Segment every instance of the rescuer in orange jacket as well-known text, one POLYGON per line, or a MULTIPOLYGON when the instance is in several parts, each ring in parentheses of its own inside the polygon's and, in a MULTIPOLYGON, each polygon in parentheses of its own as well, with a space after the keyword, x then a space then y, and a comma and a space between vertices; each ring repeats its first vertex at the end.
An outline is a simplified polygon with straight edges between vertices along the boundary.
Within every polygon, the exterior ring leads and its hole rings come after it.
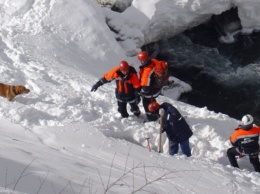
POLYGON ((169 76, 168 71, 164 70, 160 73, 156 71, 155 72, 155 68, 156 64, 162 62, 155 59, 151 59, 149 58, 147 53, 143 51, 138 53, 137 57, 141 64, 139 73, 140 77, 140 81, 142 88, 140 92, 140 94, 142 97, 143 106, 146 113, 146 115, 149 121, 154 121, 158 119, 157 115, 153 113, 148 110, 148 106, 151 102, 155 101, 156 103, 156 98, 161 94, 161 90, 164 85, 168 84, 168 80, 169 76), (166 74, 164 75, 161 74, 166 74))
POLYGON ((246 155, 249 156, 250 162, 253 166, 256 172, 260 172, 260 168, 259 155, 258 157, 259 151, 259 145, 258 140, 259 142, 260 127, 252 125, 254 120, 252 116, 248 114, 248 115, 243 116, 241 124, 238 128, 236 128, 234 132, 230 137, 230 141, 233 146, 227 150, 227 155, 231 164, 231 166, 239 168, 236 158, 237 157, 242 157, 246 155))
POLYGON ((127 111, 127 104, 128 102, 131 107, 131 111, 135 116, 139 116, 140 115, 140 111, 138 105, 140 101, 140 97, 139 93, 140 87, 140 83, 138 78, 137 73, 134 67, 127 65, 129 64, 125 61, 121 61, 119 65, 103 75, 105 76, 102 78, 92 87, 91 92, 97 90, 100 86, 113 80, 116 80, 116 90, 115 92, 117 100, 118 106, 118 111, 121 115, 123 118, 127 118, 129 115, 127 111))

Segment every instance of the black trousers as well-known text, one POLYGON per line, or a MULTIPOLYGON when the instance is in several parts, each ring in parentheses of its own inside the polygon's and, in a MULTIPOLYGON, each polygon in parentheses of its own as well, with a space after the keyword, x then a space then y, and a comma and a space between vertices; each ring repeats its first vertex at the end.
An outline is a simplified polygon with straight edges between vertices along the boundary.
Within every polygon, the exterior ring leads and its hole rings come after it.
MULTIPOLYGON (((129 115, 127 111, 127 102, 117 101, 118 105, 118 111, 121 115, 123 118, 127 118, 129 115)), ((135 101, 130 103, 129 102, 130 108, 131 106, 130 110, 135 116, 139 116, 140 115, 140 111, 138 106, 135 101)))
POLYGON ((148 107, 148 106, 151 102, 156 101, 155 99, 147 98, 143 97, 142 100, 144 109, 148 120, 151 121, 156 121, 158 118, 157 114, 149 112, 148 107))
MULTIPOLYGON (((236 158, 237 155, 238 157, 241 153, 238 152, 235 147, 232 147, 227 150, 227 155, 230 162, 231 166, 239 168, 236 158)), ((249 155, 250 162, 253 166, 256 172, 260 172, 260 165, 258 153, 257 154, 251 155, 249 155)))

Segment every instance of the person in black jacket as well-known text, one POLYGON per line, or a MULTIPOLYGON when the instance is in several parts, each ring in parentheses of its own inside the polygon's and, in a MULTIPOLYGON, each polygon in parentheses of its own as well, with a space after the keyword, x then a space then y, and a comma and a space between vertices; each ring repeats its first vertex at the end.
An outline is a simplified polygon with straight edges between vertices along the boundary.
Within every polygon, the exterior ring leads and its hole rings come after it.
POLYGON ((258 157, 259 151, 259 143, 260 127, 253 124, 254 120, 252 116, 248 114, 242 117, 241 124, 235 129, 233 133, 230 137, 230 141, 233 147, 229 148, 227 151, 227 155, 230 162, 233 167, 239 168, 238 163, 236 159, 236 157, 241 157, 245 156, 245 155, 249 157, 250 162, 253 166, 256 172, 260 172, 260 168, 259 155, 258 157))
POLYGON ((170 155, 178 154, 179 146, 180 145, 182 152, 188 157, 192 156, 191 155, 191 151, 189 143, 189 139, 193 134, 193 133, 189 126, 183 117, 180 113, 175 107, 170 104, 165 102, 160 105, 156 102, 154 101, 149 104, 148 108, 150 112, 155 112, 159 117, 159 115, 163 115, 162 120, 162 124, 163 132, 165 131, 169 140, 170 148, 170 155))

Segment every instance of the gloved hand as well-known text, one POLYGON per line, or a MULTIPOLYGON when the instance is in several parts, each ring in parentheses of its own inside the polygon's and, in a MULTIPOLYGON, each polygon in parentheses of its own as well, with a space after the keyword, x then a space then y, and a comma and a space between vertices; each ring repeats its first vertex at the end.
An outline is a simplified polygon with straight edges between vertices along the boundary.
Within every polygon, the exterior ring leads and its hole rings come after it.
POLYGON ((139 104, 141 100, 141 98, 139 94, 138 96, 136 96, 135 100, 136 104, 139 104))
POLYGON ((165 112, 163 108, 160 108, 159 111, 159 115, 164 115, 165 112))
POLYGON ((143 97, 148 93, 149 89, 149 87, 145 86, 147 87, 142 87, 141 91, 140 92, 140 96, 143 97))
POLYGON ((91 89, 91 92, 95 91, 94 92, 98 89, 98 86, 99 88, 102 84, 103 85, 101 81, 100 80, 94 85, 93 86, 91 89))

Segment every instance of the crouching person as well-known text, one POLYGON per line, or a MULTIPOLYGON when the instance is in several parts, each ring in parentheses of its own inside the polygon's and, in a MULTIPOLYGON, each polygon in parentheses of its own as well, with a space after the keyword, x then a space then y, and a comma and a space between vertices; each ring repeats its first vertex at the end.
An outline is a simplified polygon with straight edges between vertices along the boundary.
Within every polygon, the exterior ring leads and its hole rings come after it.
POLYGON ((169 140, 170 151, 170 155, 172 155, 177 154, 179 149, 179 144, 182 151, 187 157, 191 157, 191 151, 189 143, 189 139, 193 134, 193 133, 189 126, 178 110, 173 106, 170 104, 165 102, 160 105, 156 102, 154 101, 149 104, 148 108, 150 112, 154 112, 155 113, 159 116, 160 114, 162 117, 162 124, 163 132, 166 132, 167 136, 169 140))
POLYGON ((104 74, 104 77, 102 78, 92 87, 91 92, 95 91, 102 85, 112 81, 112 80, 116 80, 116 88, 115 92, 117 100, 118 107, 118 111, 121 115, 123 118, 127 118, 129 115, 127 111, 127 103, 130 105, 131 109, 130 109, 133 114, 138 117, 140 115, 140 111, 138 105, 140 101, 140 97, 139 93, 140 89, 140 83, 138 78, 137 73, 134 67, 127 65, 129 64, 125 61, 121 61, 120 64, 108 72, 104 74))
POLYGON ((259 153, 259 142, 258 144, 259 139, 260 129, 258 126, 254 126, 253 124, 254 120, 252 116, 250 115, 246 115, 242 117, 242 121, 240 125, 238 126, 230 137, 230 141, 233 146, 227 150, 227 155, 230 162, 231 166, 239 168, 236 158, 237 157, 242 157, 246 155, 249 156, 250 163, 252 164, 256 172, 260 172, 260 165, 258 153, 259 153))

